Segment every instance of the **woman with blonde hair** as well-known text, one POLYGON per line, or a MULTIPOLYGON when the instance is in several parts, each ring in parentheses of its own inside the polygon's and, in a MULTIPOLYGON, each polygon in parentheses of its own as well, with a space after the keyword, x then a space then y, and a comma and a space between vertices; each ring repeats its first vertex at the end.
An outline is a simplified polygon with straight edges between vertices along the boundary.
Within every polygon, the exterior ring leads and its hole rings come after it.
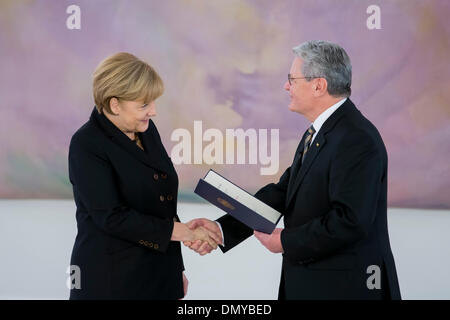
POLYGON ((89 120, 72 136, 69 152, 69 176, 73 187, 78 231, 71 256, 71 266, 78 266, 80 283, 71 289, 70 299, 181 299, 186 294, 187 284, 179 241, 206 241, 215 248, 220 241, 215 234, 203 228, 192 230, 185 224, 181 223, 177 215, 178 176, 162 143, 157 129, 150 118, 156 115, 155 100, 162 95, 164 88, 161 78, 149 64, 128 53, 118 53, 103 60, 94 72, 93 87, 95 106, 89 120))

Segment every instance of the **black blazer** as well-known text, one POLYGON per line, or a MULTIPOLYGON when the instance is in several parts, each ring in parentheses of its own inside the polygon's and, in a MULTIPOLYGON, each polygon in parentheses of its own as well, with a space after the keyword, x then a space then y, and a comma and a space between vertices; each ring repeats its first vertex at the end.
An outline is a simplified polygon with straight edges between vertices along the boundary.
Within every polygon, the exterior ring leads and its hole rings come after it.
MULTIPOLYGON (((301 160, 304 143, 304 137, 299 145, 291 167, 286 170, 277 184, 269 184, 258 191, 255 196, 270 206, 284 214, 285 229, 281 233, 282 245, 284 249, 279 299, 401 299, 395 264, 390 246, 387 223, 387 153, 382 139, 374 125, 361 114, 348 98, 326 121, 317 134, 302 165, 301 160), (368 289, 367 282, 373 283, 369 277, 375 273, 367 268, 372 265, 379 266, 381 289, 368 289), (301 167, 295 179, 291 177, 295 166, 301 167)), ((226 215, 218 219, 224 232, 225 246, 221 249, 225 252, 252 235, 253 231, 230 216, 226 215)))
POLYGON ((180 243, 170 241, 174 223, 174 218, 179 221, 177 214, 177 201, 178 179, 177 174, 163 145, 156 127, 151 120, 147 131, 139 134, 145 151, 141 149, 102 114, 94 108, 90 118, 72 137, 69 152, 69 175, 73 188, 75 202, 77 207, 76 216, 78 230, 71 258, 71 265, 77 265, 81 272, 81 289, 71 289, 70 299, 178 299, 183 297, 182 271, 184 270, 180 243))

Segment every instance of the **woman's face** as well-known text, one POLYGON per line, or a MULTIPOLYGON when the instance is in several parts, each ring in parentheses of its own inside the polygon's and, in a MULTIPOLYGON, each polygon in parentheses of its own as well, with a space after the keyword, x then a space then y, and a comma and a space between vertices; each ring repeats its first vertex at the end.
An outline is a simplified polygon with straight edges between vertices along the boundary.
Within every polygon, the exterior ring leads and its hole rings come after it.
POLYGON ((155 102, 153 101, 147 104, 142 101, 130 101, 116 98, 112 98, 110 103, 113 113, 112 118, 115 125, 121 130, 126 133, 137 132, 145 132, 149 125, 149 119, 156 115, 156 111, 155 102))

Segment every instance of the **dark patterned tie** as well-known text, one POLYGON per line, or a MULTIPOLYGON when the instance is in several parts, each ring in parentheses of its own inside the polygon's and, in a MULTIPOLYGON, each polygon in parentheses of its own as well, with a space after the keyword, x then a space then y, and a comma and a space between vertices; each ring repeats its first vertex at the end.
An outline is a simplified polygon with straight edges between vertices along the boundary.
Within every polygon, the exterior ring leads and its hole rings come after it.
POLYGON ((291 175, 289 185, 290 186, 294 183, 299 172, 305 156, 305 154, 308 150, 311 142, 312 136, 314 135, 315 131, 314 127, 311 124, 311 126, 304 134, 302 138, 303 143, 304 147, 303 149, 303 153, 299 150, 302 144, 302 142, 300 142, 298 147, 296 153, 293 164, 291 168, 291 175), (298 158, 301 157, 301 160, 298 158))
POLYGON ((316 131, 315 130, 312 124, 309 129, 308 127, 307 134, 307 135, 305 139, 303 152, 302 159, 302 164, 303 164, 307 151, 308 151, 311 144, 312 138, 316 131))

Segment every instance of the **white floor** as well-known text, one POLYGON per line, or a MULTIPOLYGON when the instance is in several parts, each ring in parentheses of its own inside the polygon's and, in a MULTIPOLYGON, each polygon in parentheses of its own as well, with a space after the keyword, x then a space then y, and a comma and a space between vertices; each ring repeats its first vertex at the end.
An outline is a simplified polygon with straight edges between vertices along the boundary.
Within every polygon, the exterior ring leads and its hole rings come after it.
MULTIPOLYGON (((73 242, 76 234, 75 206, 72 200, 0 200, 0 299, 67 299, 68 295, 66 270, 69 264, 73 242)), ((450 299, 450 211, 417 210, 407 209, 389 209, 389 228, 392 248, 396 261, 402 295, 404 299, 450 299)), ((187 299, 276 299, 280 274, 281 256, 270 253, 253 236, 226 254, 218 250, 203 257, 183 247, 183 254, 187 276, 190 282, 187 299)), ((215 219, 223 214, 220 210, 210 205, 179 203, 179 215, 184 222, 197 217, 215 219)))

